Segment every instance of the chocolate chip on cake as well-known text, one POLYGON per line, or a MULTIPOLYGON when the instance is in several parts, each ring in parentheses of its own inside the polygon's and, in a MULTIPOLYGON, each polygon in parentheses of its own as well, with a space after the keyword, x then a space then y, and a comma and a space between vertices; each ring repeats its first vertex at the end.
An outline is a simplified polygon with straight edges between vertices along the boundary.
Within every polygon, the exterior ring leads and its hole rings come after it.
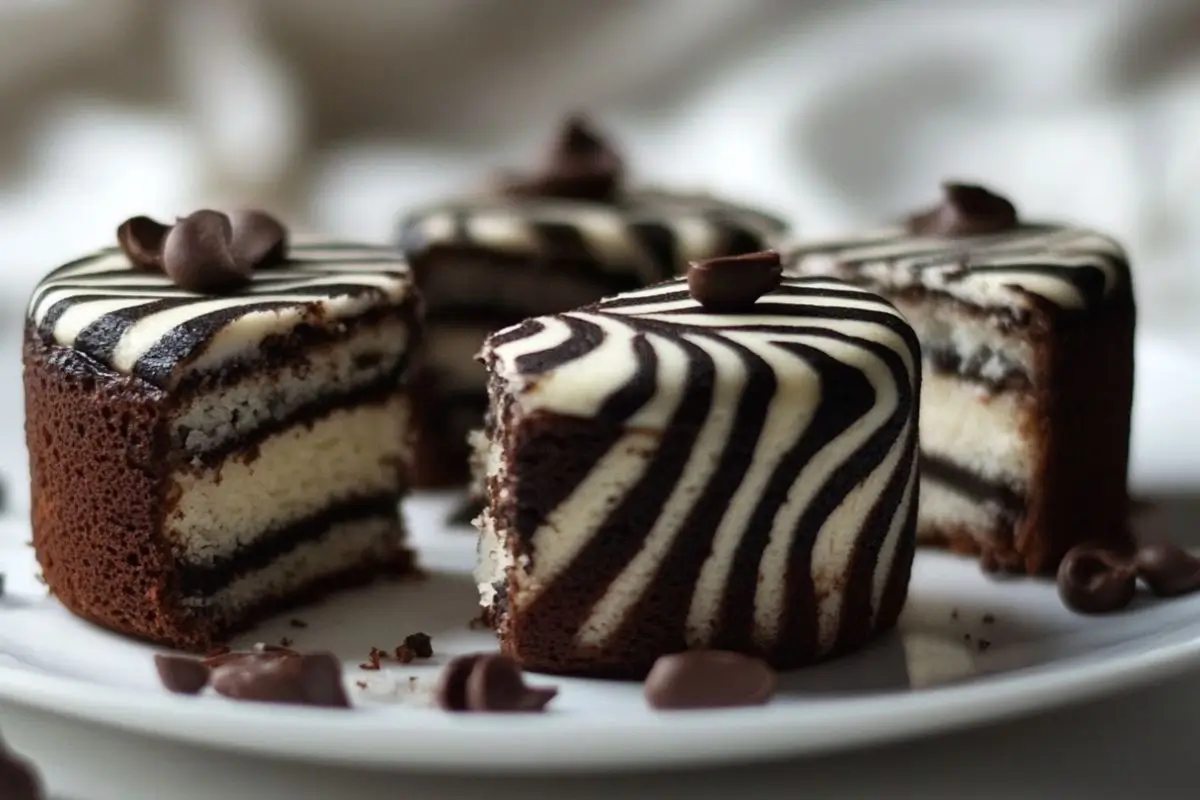
POLYGON ((696 650, 660 657, 655 663, 645 681, 644 694, 648 704, 655 709, 694 709, 749 706, 766 704, 773 697, 776 687, 776 673, 766 662, 740 653, 712 650, 696 650))
POLYGON ((252 274, 252 265, 235 257, 233 250, 233 231, 230 218, 222 213, 209 210, 200 210, 178 221, 167 234, 163 244, 162 257, 163 267, 168 276, 180 287, 196 292, 215 293, 239 287, 249 282, 252 274))
POLYGON ((133 266, 144 269, 161 270, 163 266, 162 257, 164 241, 171 228, 146 216, 136 216, 128 219, 119 226, 117 233, 118 244, 133 266))
POLYGON ((165 688, 173 693, 191 695, 198 694, 207 686, 210 676, 210 667, 202 660, 189 657, 165 654, 156 654, 154 658, 155 666, 160 680, 165 688))
POLYGON ((275 217, 261 210, 243 210, 230 213, 231 231, 231 249, 237 260, 254 268, 267 268, 277 266, 285 260, 288 236, 286 227, 275 217))
POLYGON ((520 667, 512 659, 492 654, 471 654, 453 659, 444 670, 439 681, 437 696, 439 705, 448 711, 493 712, 541 712, 558 693, 555 687, 531 687, 525 684, 520 667))
POLYGON ((1015 228, 1018 221, 1015 206, 1007 199, 981 186, 952 182, 942 184, 943 200, 941 204, 929 210, 912 215, 908 221, 909 232, 915 235, 949 237, 972 236, 1003 232, 1015 228))
POLYGON ((1114 550, 1089 544, 1083 544, 1072 548, 1061 561, 1057 574, 1057 585, 1060 596, 1067 607, 1084 614, 1097 614, 1111 612, 1128 606, 1135 596, 1137 573, 1134 564, 1114 550))
POLYGON ((211 684, 218 693, 235 700, 347 708, 349 703, 342 684, 340 660, 330 654, 281 655, 276 653, 264 652, 224 663, 213 670, 211 684))
POLYGON ((510 179, 505 185, 507 193, 518 196, 537 196, 609 202, 615 200, 619 192, 624 170, 622 160, 604 137, 595 130, 584 117, 576 115, 567 119, 542 169, 532 175, 510 179))
POLYGON ((764 251, 756 253, 710 259, 690 262, 687 274, 688 289, 693 299, 700 303, 705 309, 717 313, 737 313, 751 310, 759 298, 777 288, 781 282, 782 272, 780 254, 774 251, 764 251))

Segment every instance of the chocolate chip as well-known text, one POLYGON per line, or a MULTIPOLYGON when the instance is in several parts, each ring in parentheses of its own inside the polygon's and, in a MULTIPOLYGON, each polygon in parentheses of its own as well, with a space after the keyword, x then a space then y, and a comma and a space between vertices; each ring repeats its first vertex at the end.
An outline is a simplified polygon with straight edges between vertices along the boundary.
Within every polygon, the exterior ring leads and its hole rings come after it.
POLYGON ((645 681, 644 694, 648 704, 655 709, 691 709, 748 706, 765 704, 772 698, 776 687, 776 674, 772 668, 760 659, 733 652, 710 650, 696 650, 661 657, 655 663, 645 681))
POLYGON ((171 227, 145 216, 134 216, 122 223, 117 230, 117 240, 121 249, 135 267, 146 269, 161 270, 164 241, 171 227))
POLYGON ((188 657, 164 654, 155 654, 154 661, 159 678, 165 688, 173 693, 191 695, 197 694, 203 690, 208 683, 210 675, 210 669, 203 661, 188 657))
POLYGON ((519 196, 538 196, 611 202, 618 195, 624 171, 622 159, 602 136, 581 115, 573 115, 566 120, 542 169, 529 176, 510 178, 503 187, 508 193, 519 196))
POLYGON ((239 287, 249 282, 252 274, 252 266, 235 258, 232 248, 232 226, 228 216, 217 211, 200 210, 178 221, 167 234, 163 246, 163 266, 166 273, 182 288, 197 292, 218 292, 239 287))
POLYGON ((982 235, 1010 230, 1018 225, 1016 209, 1009 200, 977 185, 947 182, 942 184, 943 200, 939 206, 913 215, 908 219, 908 229, 913 235, 950 237, 982 235))
POLYGON ((1136 592, 1136 570, 1131 562, 1115 551, 1089 544, 1077 546, 1068 552, 1060 564, 1057 576, 1057 583, 1060 596, 1066 606, 1081 613, 1097 614, 1115 611, 1128 606, 1136 592))
POLYGON ((331 654, 292 655, 267 652, 261 654, 247 655, 216 667, 212 673, 212 686, 219 693, 232 699, 249 701, 347 708, 349 704, 341 680, 341 663, 331 654))
POLYGON ((0 797, 4 800, 39 800, 43 797, 40 781, 32 767, 23 761, 8 753, 2 743, 0 743, 0 797))
POLYGON ((432 642, 430 636, 422 632, 416 632, 405 637, 402 647, 408 649, 416 658, 427 659, 433 656, 432 642))
POLYGON ((541 712, 557 694, 557 689, 552 687, 530 687, 525 684, 521 670, 515 661, 503 656, 488 654, 473 654, 453 659, 442 673, 437 692, 439 705, 446 710, 481 712, 541 712))
POLYGON ((231 246, 235 259, 254 268, 266 268, 277 266, 285 261, 287 246, 287 230, 283 224, 273 216, 261 210, 243 210, 230 214, 232 233, 231 246))
POLYGON ((782 272, 780 255, 775 250, 755 253, 690 262, 687 274, 687 281, 690 295, 707 310, 717 313, 737 313, 751 310, 759 298, 777 288, 781 282, 782 272))
POLYGON ((1163 543, 1145 545, 1138 549, 1135 558, 1135 563, 1139 577, 1155 595, 1165 597, 1176 596, 1200 590, 1200 559, 1174 544, 1163 543))

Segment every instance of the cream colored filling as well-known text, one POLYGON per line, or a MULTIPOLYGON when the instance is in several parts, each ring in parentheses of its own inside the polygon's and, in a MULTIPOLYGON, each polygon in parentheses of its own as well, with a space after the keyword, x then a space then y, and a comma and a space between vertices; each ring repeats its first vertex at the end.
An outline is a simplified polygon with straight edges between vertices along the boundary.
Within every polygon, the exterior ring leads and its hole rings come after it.
POLYGON ((184 605, 217 609, 224 616, 235 616, 241 611, 266 599, 294 593, 322 578, 382 559, 393 552, 402 535, 402 529, 396 519, 368 519, 334 524, 321 538, 301 544, 262 569, 242 575, 214 594, 207 597, 185 599, 184 605))
POLYGON ((311 424, 297 424, 262 441, 255 459, 246 461, 235 454, 213 469, 182 471, 174 477, 174 492, 178 499, 165 524, 166 535, 176 542, 188 560, 203 562, 230 554, 267 532, 306 519, 339 500, 400 491, 399 463, 408 459, 408 408, 404 397, 395 396, 386 403, 336 410, 311 424))
POLYGON ((982 545, 990 543, 986 534, 999 524, 1001 508, 989 503, 979 503, 958 493, 944 484, 922 478, 920 485, 920 499, 918 525, 918 540, 929 539, 932 534, 948 530, 971 533, 982 545))
POLYGON ((308 366, 294 365, 270 372, 256 372, 221 391, 201 394, 190 404, 181 409, 172 423, 172 441, 190 453, 203 453, 245 435, 273 419, 286 416, 322 397, 348 393, 378 380, 399 366, 407 352, 408 328, 400 320, 394 320, 365 330, 348 341, 329 345, 313 351, 308 366), (362 367, 355 362, 369 356, 378 356, 378 364, 362 367))
POLYGON ((1001 483, 1018 490, 1026 485, 1035 456, 1035 442, 1025 433, 1032 430, 1032 398, 1026 393, 1015 391, 992 393, 976 384, 953 376, 937 373, 927 367, 923 381, 920 438, 923 453, 948 461, 989 481, 1001 483))

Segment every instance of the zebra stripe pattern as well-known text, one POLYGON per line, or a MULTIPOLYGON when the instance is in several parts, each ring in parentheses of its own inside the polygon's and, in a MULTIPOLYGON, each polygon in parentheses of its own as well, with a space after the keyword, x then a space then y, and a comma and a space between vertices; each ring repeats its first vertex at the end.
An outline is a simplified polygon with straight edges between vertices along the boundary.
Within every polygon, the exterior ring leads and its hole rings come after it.
POLYGON ((218 295, 199 294, 180 289, 163 273, 135 268, 118 248, 106 249, 52 271, 36 288, 27 308, 27 323, 46 341, 77 350, 118 373, 136 376, 161 387, 170 386, 188 373, 218 368, 223 362, 253 354, 265 338, 285 334, 299 324, 353 318, 377 306, 393 306, 415 299, 409 267, 394 251, 370 246, 324 242, 293 244, 289 249, 289 260, 277 268, 256 271, 250 284, 234 293, 218 295))
POLYGON ((434 249, 470 250, 539 262, 552 261, 573 265, 579 269, 614 277, 622 288, 658 282, 684 271, 689 260, 762 250, 786 229, 782 221, 763 213, 702 196, 643 191, 631 193, 615 204, 560 199, 483 196, 410 214, 401 225, 401 248, 415 262, 434 249))
POLYGON ((896 227, 841 240, 801 242, 786 248, 788 271, 799 274, 832 274, 889 291, 917 288, 934 291, 980 307, 1027 308, 1039 299, 1061 309, 1084 310, 1098 306, 1131 281, 1127 259, 1123 247, 1110 237, 1091 230, 1055 224, 1024 224, 1010 231, 989 235, 952 238, 915 237, 896 227))
POLYGON ((493 403, 516 411, 499 415, 492 446, 536 440, 539 426, 553 437, 560 428, 585 432, 563 441, 557 463, 532 466, 546 481, 520 474, 530 464, 519 450, 500 457, 492 497, 483 522, 485 544, 506 553, 498 586, 480 585, 486 599, 499 592, 502 642, 509 653, 543 668, 636 674, 661 654, 689 647, 718 647, 763 655, 778 667, 793 666, 857 646, 894 622, 905 597, 914 549, 920 351, 911 328, 891 305, 873 293, 830 279, 787 279, 746 314, 716 316, 700 308, 681 279, 613 298, 577 311, 533 320, 493 335, 483 353, 493 378, 493 403))

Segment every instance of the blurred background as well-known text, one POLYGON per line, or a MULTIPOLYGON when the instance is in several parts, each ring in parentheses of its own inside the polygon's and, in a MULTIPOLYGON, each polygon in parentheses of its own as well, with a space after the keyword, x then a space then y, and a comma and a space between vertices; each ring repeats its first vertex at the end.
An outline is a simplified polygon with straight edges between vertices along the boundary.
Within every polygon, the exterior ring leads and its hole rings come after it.
MULTIPOLYGON (((0 414, 17 413, 20 404, 18 346, 24 301, 37 277, 58 263, 110 242, 119 221, 138 212, 165 218, 203 206, 263 205, 298 223, 348 237, 387 241, 403 209, 473 183, 492 168, 532 162, 566 110, 589 111, 613 135, 642 180, 712 190, 792 216, 800 232, 818 234, 888 218, 934 199, 938 180, 951 176, 988 182, 1011 196, 1026 215, 1081 220, 1125 239, 1135 259, 1143 334, 1199 347, 1200 240, 1200 2, 1131 0, 608 0, 0 0, 0 366, 0 414)), ((0 468, 23 481, 23 437, 16 425, 0 426, 0 468)))

